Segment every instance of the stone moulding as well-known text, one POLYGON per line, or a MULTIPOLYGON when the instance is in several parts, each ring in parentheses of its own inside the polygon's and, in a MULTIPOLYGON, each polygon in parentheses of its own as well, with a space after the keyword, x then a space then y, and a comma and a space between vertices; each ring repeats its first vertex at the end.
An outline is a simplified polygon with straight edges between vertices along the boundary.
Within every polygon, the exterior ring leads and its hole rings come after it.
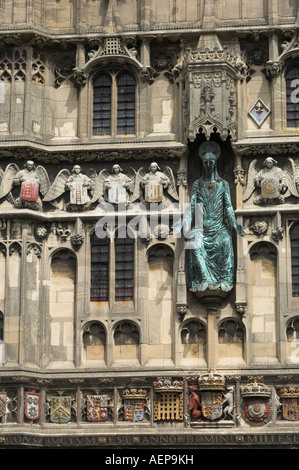
POLYGON ((117 158, 119 160, 146 160, 154 158, 165 159, 171 159, 180 158, 184 156, 186 152, 186 146, 182 144, 173 144, 171 141, 166 148, 164 141, 159 147, 159 144, 154 145, 150 142, 146 145, 137 141, 133 146, 117 147, 117 143, 113 142, 113 147, 93 150, 93 149, 84 150, 80 144, 75 146, 71 145, 69 150, 54 149, 50 151, 28 146, 24 146, 13 147, 9 146, 1 148, 0 142, 0 154, 23 160, 28 158, 33 159, 39 162, 56 164, 64 162, 75 163, 73 162, 113 161, 117 158))
MULTIPOLYGON (((297 154, 299 151, 299 140, 297 136, 296 141, 279 142, 259 142, 261 141, 244 143, 232 142, 232 147, 236 156, 246 157, 247 156, 265 156, 278 155, 297 154)), ((285 137, 281 138, 284 139, 285 137)))

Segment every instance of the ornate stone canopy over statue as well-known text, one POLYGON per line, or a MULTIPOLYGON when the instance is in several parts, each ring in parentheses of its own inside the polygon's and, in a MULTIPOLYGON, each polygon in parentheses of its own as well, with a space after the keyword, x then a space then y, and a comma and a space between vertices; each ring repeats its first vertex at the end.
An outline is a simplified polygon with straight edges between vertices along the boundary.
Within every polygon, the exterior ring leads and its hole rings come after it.
POLYGON ((190 255, 189 260, 189 289, 200 297, 205 293, 218 291, 223 296, 232 289, 234 274, 234 257, 232 243, 232 230, 244 237, 244 229, 236 220, 230 197, 230 190, 228 182, 219 177, 217 170, 217 160, 220 154, 220 147, 215 143, 210 141, 202 144, 199 149, 199 155, 203 163, 203 175, 195 181, 192 187, 190 210, 186 211, 183 218, 183 223, 174 225, 174 233, 178 233, 184 225, 185 230, 191 230, 193 239, 192 248, 188 250, 190 255), (191 227, 195 216, 195 204, 200 204, 202 216, 202 228, 191 227))

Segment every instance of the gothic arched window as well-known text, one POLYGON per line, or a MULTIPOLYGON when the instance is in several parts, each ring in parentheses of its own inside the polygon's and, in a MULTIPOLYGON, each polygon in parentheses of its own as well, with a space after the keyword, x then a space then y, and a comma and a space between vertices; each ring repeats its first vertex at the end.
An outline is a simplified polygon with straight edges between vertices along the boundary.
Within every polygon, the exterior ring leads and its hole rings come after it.
POLYGON ((127 238, 123 238, 116 236, 115 243, 115 301, 130 301, 134 299, 134 239, 127 234, 127 238))
POLYGON ((299 223, 296 223, 292 228, 290 232, 291 246, 291 259, 292 279, 292 296, 295 297, 299 297, 299 223))
POLYGON ((94 92, 93 99, 93 135, 103 136, 130 135, 135 134, 135 116, 136 100, 135 96, 136 84, 135 79, 131 73, 127 72, 108 72, 98 74, 93 81, 94 92))
POLYGON ((286 100, 287 122, 287 127, 299 127, 299 62, 291 64, 286 70, 285 76, 286 84, 286 100))
POLYGON ((109 297, 109 256, 110 240, 108 237, 100 238, 94 233, 91 237, 91 284, 90 297, 91 301, 108 301, 109 297))

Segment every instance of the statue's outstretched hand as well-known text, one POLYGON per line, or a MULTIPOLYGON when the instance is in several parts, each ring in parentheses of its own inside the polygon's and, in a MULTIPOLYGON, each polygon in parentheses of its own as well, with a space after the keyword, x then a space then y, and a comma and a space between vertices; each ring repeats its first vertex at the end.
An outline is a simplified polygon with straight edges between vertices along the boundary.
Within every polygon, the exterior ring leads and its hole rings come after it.
POLYGON ((243 226, 239 223, 238 222, 234 222, 233 226, 235 231, 241 236, 244 236, 245 235, 245 231, 243 226))

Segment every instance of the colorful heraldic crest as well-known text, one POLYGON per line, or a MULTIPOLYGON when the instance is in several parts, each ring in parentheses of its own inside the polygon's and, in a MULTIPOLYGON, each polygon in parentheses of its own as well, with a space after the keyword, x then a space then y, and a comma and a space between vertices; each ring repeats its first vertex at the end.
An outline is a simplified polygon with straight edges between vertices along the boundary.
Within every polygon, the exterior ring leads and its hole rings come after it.
POLYGON ((40 393, 30 392, 26 392, 25 405, 25 413, 26 417, 32 420, 37 420, 40 416, 40 393))
POLYGON ((26 181, 22 183, 21 188, 21 199, 27 201, 37 201, 39 193, 39 186, 37 182, 31 181, 26 181))
POLYGON ((201 397, 202 415, 207 419, 212 421, 218 419, 222 416, 222 405, 223 399, 221 391, 206 391, 201 393, 201 397))
POLYGON ((108 395, 104 394, 100 394, 102 395, 87 395, 87 420, 90 421, 106 421, 108 417, 108 395))
POLYGON ((241 412, 242 416, 246 423, 255 426, 261 426, 270 422, 272 418, 273 414, 273 406, 271 400, 271 388, 261 383, 254 382, 243 387, 241 387, 241 393, 243 400, 241 404, 241 412))
POLYGON ((282 403, 282 407, 283 417, 285 420, 294 421, 298 421, 299 419, 299 389, 295 389, 291 386, 288 390, 287 388, 281 390, 280 392, 282 403))
POLYGON ((7 394, 5 392, 1 392, 0 395, 0 418, 2 418, 6 413, 7 415, 7 401, 8 403, 7 394))
POLYGON ((253 398, 251 399, 247 399, 245 403, 242 404, 242 414, 245 421, 250 424, 257 426, 267 424, 271 420, 272 416, 272 405, 270 401, 265 401, 261 398, 253 398))
POLYGON ((52 398, 51 396, 50 418, 51 422, 60 424, 69 422, 71 417, 71 397, 69 396, 60 396, 62 397, 53 396, 52 398))
POLYGON ((143 421, 144 417, 144 400, 147 394, 147 391, 142 389, 137 390, 137 389, 127 389, 123 391, 124 403, 124 421, 136 422, 143 421))
POLYGON ((198 382, 198 388, 201 393, 200 401, 201 405, 202 416, 208 420, 213 421, 218 419, 222 417, 223 411, 223 392, 225 388, 225 379, 222 375, 211 372, 209 374, 205 374, 199 377, 198 382))

